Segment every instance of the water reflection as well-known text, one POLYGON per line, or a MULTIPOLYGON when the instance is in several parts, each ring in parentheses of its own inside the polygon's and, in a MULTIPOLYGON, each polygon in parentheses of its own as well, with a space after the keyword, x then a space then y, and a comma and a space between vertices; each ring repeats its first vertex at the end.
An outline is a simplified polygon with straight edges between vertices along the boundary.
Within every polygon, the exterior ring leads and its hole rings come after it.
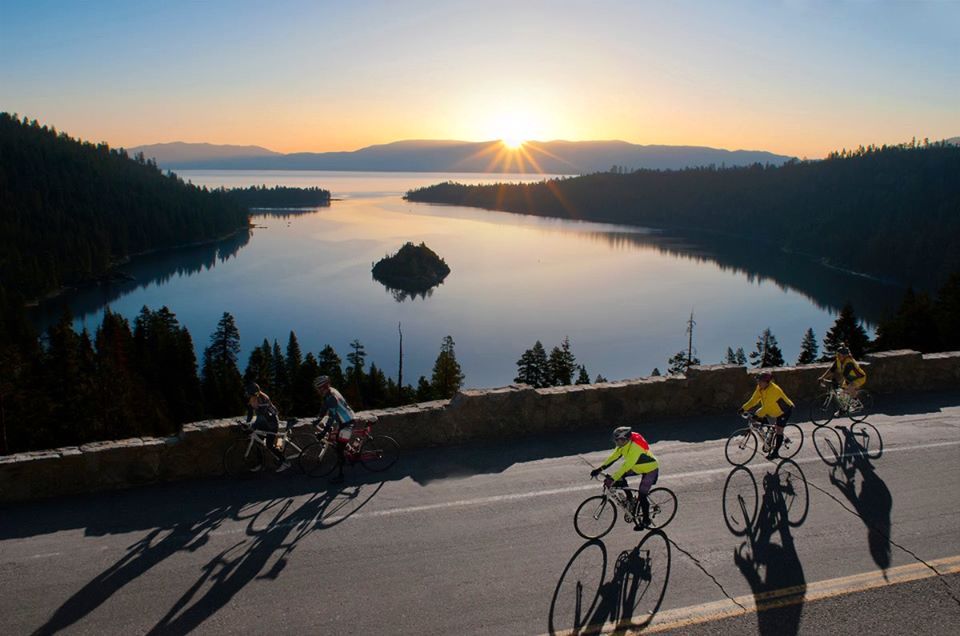
POLYGON ((117 300, 137 290, 154 285, 162 285, 177 277, 191 276, 210 269, 233 258, 250 241, 251 231, 245 228, 219 241, 166 250, 133 258, 130 262, 117 268, 125 278, 99 284, 93 284, 72 289, 31 309, 31 316, 37 329, 44 330, 59 320, 64 308, 68 307, 75 318, 79 320, 95 314, 117 300))

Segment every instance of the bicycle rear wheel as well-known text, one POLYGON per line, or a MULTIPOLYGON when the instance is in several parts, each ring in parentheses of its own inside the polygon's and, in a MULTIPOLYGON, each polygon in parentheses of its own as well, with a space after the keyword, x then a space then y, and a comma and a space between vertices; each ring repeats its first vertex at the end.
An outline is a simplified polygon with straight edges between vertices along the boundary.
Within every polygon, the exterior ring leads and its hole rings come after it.
POLYGON ((783 434, 784 436, 783 442, 778 453, 782 459, 789 459, 795 456, 799 451, 803 444, 803 433, 799 426, 792 424, 787 424, 784 428, 783 434))
POLYGON ((285 443, 283 451, 285 459, 300 470, 302 470, 300 459, 307 448, 315 443, 315 438, 313 434, 304 432, 298 432, 296 433, 291 433, 285 443))
POLYGON ((603 495, 596 495, 588 498, 582 502, 575 512, 574 521, 575 530, 582 537, 586 539, 597 539, 607 534, 612 528, 617 518, 617 508, 613 501, 603 495))
POLYGON ((314 442, 308 445, 300 455, 298 462, 301 470, 306 474, 313 477, 322 477, 327 475, 335 469, 338 461, 336 449, 324 442, 314 442))
POLYGON ((359 462, 367 469, 373 472, 380 472, 388 469, 396 462, 399 456, 399 445, 392 437, 381 435, 367 437, 362 444, 359 453, 359 462))
POLYGON ((741 466, 749 462, 755 454, 757 449, 757 439, 751 428, 747 427, 734 432, 727 441, 725 447, 725 454, 728 461, 735 466, 741 466))
POLYGON ((851 402, 850 410, 847 415, 854 422, 864 422, 873 409, 874 401, 873 394, 863 388, 858 393, 856 397, 851 402))
POLYGON ((649 528, 657 529, 661 529, 670 523, 676 514, 678 505, 677 498, 675 494, 669 489, 665 487, 658 487, 650 490, 647 496, 649 504, 650 514, 650 519, 649 528))
POLYGON ((235 477, 251 475, 255 468, 263 465, 262 448, 257 444, 251 444, 249 439, 242 439, 236 441, 228 447, 224 454, 223 461, 224 471, 228 476, 235 477))
POLYGON ((879 459, 883 452, 883 441, 877 428, 868 422, 864 421, 860 421, 851 425, 849 442, 851 447, 850 452, 861 454, 869 459, 879 459))
POLYGON ((837 409, 832 392, 827 392, 816 397, 810 407, 810 419, 818 428, 827 425, 836 415, 837 409))

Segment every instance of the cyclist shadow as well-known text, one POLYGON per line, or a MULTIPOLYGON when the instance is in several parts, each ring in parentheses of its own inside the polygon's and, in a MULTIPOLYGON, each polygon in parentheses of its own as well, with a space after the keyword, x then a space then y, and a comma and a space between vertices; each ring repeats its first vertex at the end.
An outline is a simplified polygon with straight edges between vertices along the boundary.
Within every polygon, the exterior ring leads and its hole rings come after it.
POLYGON ((245 537, 217 555, 202 568, 202 574, 149 632, 153 634, 166 633, 186 633, 196 628, 226 604, 251 581, 266 579, 275 580, 280 576, 300 541, 314 531, 338 525, 355 514, 371 500, 383 486, 382 482, 364 494, 364 486, 360 485, 317 493, 298 506, 293 498, 267 502, 250 514, 244 533, 245 537))
POLYGON ((605 580, 610 558, 605 544, 599 540, 588 541, 574 553, 561 575, 552 598, 548 618, 549 633, 598 634, 605 631, 603 626, 612 626, 615 631, 642 629, 650 624, 663 602, 670 574, 671 562, 671 544, 663 530, 654 530, 647 533, 633 549, 621 551, 614 562, 610 580, 605 580))
POLYGON ((313 531, 335 526, 359 511, 380 491, 382 483, 370 488, 360 485, 342 489, 330 489, 313 495, 300 505, 293 496, 252 503, 242 494, 233 495, 231 502, 202 511, 199 507, 172 524, 156 528, 128 547, 124 556, 89 582, 59 607, 34 634, 49 634, 68 628, 103 605, 117 592, 167 559, 179 553, 196 551, 209 543, 213 535, 237 535, 238 540, 217 555, 202 568, 202 574, 151 631, 183 633, 196 627, 218 610, 253 579, 277 579, 299 542, 313 531), (235 521, 247 522, 238 527, 235 521))
POLYGON ((844 451, 838 462, 832 466, 830 481, 848 500, 867 528, 869 549, 875 564, 886 572, 891 563, 891 545, 890 541, 891 525, 892 496, 886 484, 877 474, 870 460, 878 458, 882 452, 882 441, 872 424, 865 428, 861 422, 848 428, 839 426, 844 438, 844 451))
POLYGON ((775 469, 767 471, 762 478, 762 493, 757 487, 757 481, 750 469, 742 466, 733 469, 727 479, 724 489, 724 516, 727 527, 735 536, 746 536, 745 541, 734 551, 734 562, 750 586, 757 606, 758 629, 760 634, 798 634, 806 590, 804 573, 790 529, 799 526, 805 522, 809 508, 809 490, 805 476, 797 464, 790 460, 783 460, 775 469), (773 541, 775 536, 779 538, 779 544, 773 541))

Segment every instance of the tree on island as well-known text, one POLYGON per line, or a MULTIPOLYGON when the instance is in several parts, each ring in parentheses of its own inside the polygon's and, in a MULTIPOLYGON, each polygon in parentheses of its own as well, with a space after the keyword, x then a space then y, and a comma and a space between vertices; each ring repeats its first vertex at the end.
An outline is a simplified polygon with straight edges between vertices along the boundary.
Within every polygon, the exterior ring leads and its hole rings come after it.
POLYGON ((393 255, 386 256, 371 267, 373 278, 391 289, 397 289, 410 294, 424 293, 441 283, 451 271, 445 261, 423 243, 416 245, 408 241, 393 255))

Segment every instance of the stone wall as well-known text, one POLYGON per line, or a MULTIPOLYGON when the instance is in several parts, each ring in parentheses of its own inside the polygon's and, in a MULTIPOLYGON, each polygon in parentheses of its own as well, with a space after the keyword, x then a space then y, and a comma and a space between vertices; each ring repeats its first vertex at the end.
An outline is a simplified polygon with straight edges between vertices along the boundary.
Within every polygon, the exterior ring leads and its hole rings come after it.
MULTIPOLYGON (((756 371, 733 365, 693 366, 685 376, 663 376, 588 385, 536 389, 523 385, 486 390, 463 390, 451 400, 436 401, 358 414, 377 417, 376 431, 394 437, 404 449, 462 443, 478 440, 519 437, 544 432, 573 430, 586 427, 625 425, 662 418, 733 412, 746 400, 753 388, 756 371)), ((138 438, 0 457, 0 503, 223 474, 222 454, 235 435, 229 419, 185 424, 178 436, 166 438, 138 438)), ((913 351, 891 351, 869 355, 864 362, 871 391, 887 393, 960 388, 960 352, 921 355, 913 351)), ((795 402, 805 402, 818 392, 817 378, 828 366, 824 364, 776 368, 775 380, 795 402)))

